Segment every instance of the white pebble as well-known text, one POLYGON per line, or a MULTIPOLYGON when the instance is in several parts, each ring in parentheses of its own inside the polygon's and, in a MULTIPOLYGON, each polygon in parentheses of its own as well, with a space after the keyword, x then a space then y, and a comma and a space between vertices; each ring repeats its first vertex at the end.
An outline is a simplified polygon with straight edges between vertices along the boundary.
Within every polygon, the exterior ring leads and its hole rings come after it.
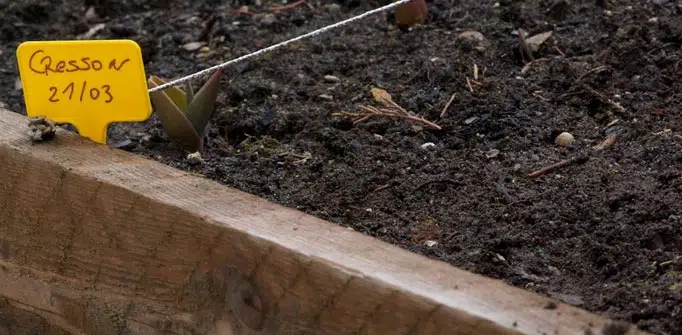
POLYGON ((438 244, 438 242, 433 240, 426 240, 424 243, 425 246, 430 248, 433 247, 438 244))
POLYGON ((419 147, 422 149, 425 149, 434 148, 437 146, 433 143, 431 142, 427 142, 423 144, 419 147))
POLYGON ((191 42, 183 45, 183 48, 188 51, 195 51, 199 49, 206 44, 203 42, 191 42))
POLYGON ((486 153, 486 157, 489 158, 494 158, 498 156, 500 152, 500 150, 496 149, 491 149, 486 153))
POLYGON ((325 75, 324 78, 325 81, 328 82, 332 83, 336 83, 340 81, 340 78, 337 77, 332 75, 325 75))
POLYGON ((471 117, 465 120, 464 123, 467 124, 467 125, 472 123, 476 121, 477 119, 478 121, 478 117, 474 116, 475 117, 471 117))
POLYGON ((485 38, 483 34, 477 31, 469 30, 461 32, 458 36, 458 39, 463 40, 470 41, 481 42, 485 40, 485 38))
POLYGON ((187 159, 190 164, 199 164, 204 162, 200 152, 195 152, 187 155, 187 159))
POLYGON ((557 136, 555 140, 555 144, 562 146, 569 146, 575 142, 575 140, 574 136, 570 133, 566 132, 563 132, 557 136))

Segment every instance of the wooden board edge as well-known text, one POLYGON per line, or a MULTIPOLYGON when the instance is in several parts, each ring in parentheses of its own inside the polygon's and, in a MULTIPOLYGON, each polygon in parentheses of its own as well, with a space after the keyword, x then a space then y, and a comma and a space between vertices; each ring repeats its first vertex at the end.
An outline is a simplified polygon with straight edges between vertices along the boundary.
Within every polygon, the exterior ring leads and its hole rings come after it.
MULTIPOLYGON (((427 313, 413 327, 415 334, 450 333, 432 329, 432 325, 453 325, 453 320, 466 324, 467 331, 457 332, 463 334, 554 334, 599 334, 603 328, 613 324, 610 320, 544 297, 420 256, 319 219, 140 157, 93 143, 80 137, 62 132, 51 143, 31 144, 26 135, 27 118, 3 109, 0 113, 0 153, 4 166, 15 163, 15 173, 22 167, 30 170, 34 166, 40 166, 40 174, 47 171, 70 181, 59 180, 56 189, 71 185, 84 185, 93 188, 92 197, 99 199, 98 193, 103 184, 108 191, 137 196, 148 205, 187 218, 187 229, 200 233, 210 231, 207 237, 234 242, 232 246, 212 245, 210 254, 202 253, 192 260, 205 265, 207 271, 214 271, 216 264, 233 268, 251 280, 271 275, 263 264, 296 278, 306 275, 308 284, 294 284, 290 289, 301 294, 330 294, 332 301, 352 282, 368 292, 387 292, 392 298, 414 303, 414 312, 427 313), (229 256, 240 250, 238 244, 244 242, 245 258, 251 253, 261 257, 251 263, 229 256), (290 263, 280 263, 270 260, 273 249, 290 263), (307 267, 287 274, 288 266, 299 266, 304 262, 307 267), (328 283, 315 281, 321 276, 326 276, 328 283), (343 287, 335 287, 329 283, 345 283, 343 287)), ((31 199, 35 196, 30 190, 40 189, 41 180, 34 178, 23 179, 20 186, 16 180, 4 180, 0 185, 13 185, 6 190, 4 205, 16 204, 9 197, 31 199)), ((54 274, 46 263, 22 261, 18 258, 6 257, 4 261, 19 269, 54 274)), ((0 225, 5 235, 19 237, 6 225, 20 225, 23 219, 7 206, 5 210, 13 219, 0 225)), ((112 291, 116 285, 101 285, 102 290, 111 290, 111 295, 124 297, 130 290, 112 291)), ((276 284, 261 282, 268 294, 283 290, 276 284)), ((112 219, 114 212, 99 213, 93 210, 91 215, 112 219)), ((371 297, 353 297, 348 301, 366 303, 371 297)), ((173 218, 165 217, 151 219, 163 223, 173 222, 173 218)), ((64 290, 63 281, 53 280, 58 290, 64 290)), ((632 328, 628 334, 647 334, 632 328)), ((328 326, 337 322, 330 317, 325 321, 328 326)), ((391 311, 399 311, 401 304, 396 304, 391 311)), ((178 273, 188 273, 189 266, 178 273)), ((0 295, 8 294, 0 287, 0 295)), ((33 213, 33 209, 25 209, 26 213, 33 213)), ((127 229, 135 228, 121 223, 127 229)))

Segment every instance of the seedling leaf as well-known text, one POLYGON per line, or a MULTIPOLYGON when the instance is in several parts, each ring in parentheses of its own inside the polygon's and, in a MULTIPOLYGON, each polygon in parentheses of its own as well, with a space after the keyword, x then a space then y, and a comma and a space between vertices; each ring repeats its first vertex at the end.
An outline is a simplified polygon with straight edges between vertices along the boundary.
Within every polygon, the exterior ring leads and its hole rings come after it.
MULTIPOLYGON (((170 90, 163 90, 150 93, 150 98, 156 114, 159 118, 165 131, 170 138, 182 144, 184 148, 191 152, 196 152, 201 150, 203 142, 192 124, 168 93, 170 90)), ((154 80, 154 78, 150 78, 149 83, 150 89, 160 85, 158 80, 154 80)), ((179 95, 175 94, 176 98, 179 95)))
MULTIPOLYGON (((185 91, 187 104, 189 107, 189 105, 192 101, 194 97, 194 92, 193 87, 191 83, 192 82, 188 80, 185 84, 185 91)), ((185 112, 187 112, 186 109, 185 112)))
MULTIPOLYGON (((165 92, 179 109, 186 113, 188 106, 188 100, 185 93, 180 89, 176 87, 172 86, 164 90, 165 92)), ((157 86, 167 83, 162 79, 154 75, 150 76, 150 81, 153 81, 157 86)))
POLYGON ((187 113, 187 119, 192 123, 197 134, 202 137, 205 133, 206 126, 210 120, 215 107, 215 103, 220 87, 220 82, 222 71, 219 70, 212 74, 206 82, 193 97, 189 105, 187 113))

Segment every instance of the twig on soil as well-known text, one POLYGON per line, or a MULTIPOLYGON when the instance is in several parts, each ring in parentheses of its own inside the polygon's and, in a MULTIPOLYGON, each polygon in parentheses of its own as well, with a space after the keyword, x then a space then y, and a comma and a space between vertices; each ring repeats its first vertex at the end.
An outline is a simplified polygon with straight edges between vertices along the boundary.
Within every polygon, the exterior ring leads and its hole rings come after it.
POLYGON ((531 62, 535 59, 534 58, 530 49, 527 44, 526 39, 523 32, 521 28, 518 28, 517 30, 520 41, 520 49, 522 57, 522 58, 525 62, 526 58, 526 57, 523 56, 526 55, 531 62))
POLYGON ((441 130, 440 126, 421 117, 414 115, 393 101, 391 95, 386 90, 376 87, 372 87, 371 93, 375 101, 385 106, 381 108, 370 106, 358 106, 365 112, 361 113, 351 113, 345 112, 333 113, 332 116, 337 116, 355 118, 352 124, 357 124, 370 118, 377 116, 398 119, 403 119, 420 124, 431 129, 441 130))
POLYGON ((618 103, 610 99, 603 94, 590 87, 586 85, 582 85, 585 90, 589 93, 593 95, 603 102, 611 106, 621 113, 626 113, 626 111, 624 107, 623 107, 618 103))
POLYGON ((539 90, 531 93, 531 95, 543 101, 548 101, 550 100, 541 95, 542 91, 539 91, 539 90))
POLYGON ((577 83, 581 81, 588 76, 592 75, 593 74, 597 74, 606 70, 607 68, 606 66, 602 65, 589 70, 583 74, 577 79, 576 79, 575 83, 577 83))
MULTIPOLYGON (((558 97, 559 100, 564 99, 569 96, 582 94, 587 93, 598 99, 601 102, 613 108, 619 113, 624 114, 628 111, 619 103, 609 98, 586 84, 580 84, 579 86, 583 90, 570 92, 572 88, 566 93, 558 97)), ((594 73, 603 71, 606 67, 599 67, 587 72, 594 73), (596 70, 601 68, 601 70, 596 70)), ((576 82, 572 85, 574 86, 588 74, 587 73, 582 76, 576 80, 576 82)), ((613 113, 609 110, 605 111, 609 117, 613 117, 613 113)))
POLYGON ((306 1, 304 0, 300 0, 293 3, 285 5, 279 6, 275 6, 270 8, 271 11, 275 13, 277 13, 281 11, 292 9, 304 3, 306 1))
POLYGON ((468 88, 472 94, 474 91, 474 90, 471 83, 470 79, 467 76, 466 79, 468 88))
POLYGON ((560 56, 564 57, 566 56, 565 54, 558 46, 554 46, 555 49, 560 56))
POLYGON ((445 105, 440 114, 440 118, 443 118, 447 112, 447 111, 454 100, 456 96, 456 93, 453 93, 448 101, 445 105))
MULTIPOLYGON (((603 66, 598 66, 594 68, 587 71, 581 75, 572 83, 570 88, 567 91, 567 93, 561 95, 557 98, 560 100, 570 96, 583 94, 586 91, 574 91, 574 88, 578 85, 584 87, 587 85, 579 85, 585 78, 591 75, 600 73, 606 70, 608 66, 601 65, 603 66)), ((532 62, 526 65, 532 64, 532 63, 532 62)), ((586 89, 592 89, 587 87, 586 89)), ((524 73, 524 70, 521 71, 524 73)), ((524 68, 525 70, 525 65, 524 68)))
POLYGON ((439 130, 443 129, 438 125, 421 117, 413 115, 398 105, 393 103, 395 105, 391 108, 379 108, 371 106, 360 106, 358 107, 366 112, 358 113, 350 113, 346 112, 334 113, 333 116, 337 116, 355 118, 352 124, 357 124, 372 117, 382 117, 407 120, 424 126, 431 129, 439 130))
POLYGON ((533 65, 540 62, 547 61, 550 59, 548 58, 539 58, 525 64, 521 70, 521 74, 525 74, 531 67, 533 65))
POLYGON ((476 80, 470 79, 470 83, 471 83, 473 87, 473 85, 478 86, 484 86, 484 84, 476 80))
POLYGON ((239 8, 232 10, 231 13, 235 15, 252 15, 257 14, 252 12, 251 12, 248 7, 249 6, 243 6, 239 8))
POLYGON ((665 266, 670 264, 675 263, 680 260, 682 260, 682 257, 677 257, 679 258, 663 262, 658 265, 663 266, 665 266))
POLYGON ((373 192, 378 192, 388 188, 392 185, 389 184, 386 184, 379 186, 374 189, 373 192))
POLYGON ((564 160, 549 166, 544 167, 540 169, 528 174, 528 177, 537 177, 553 171, 560 168, 570 165, 575 164, 582 164, 586 162, 590 157, 586 155, 582 155, 584 156, 579 156, 564 160))
POLYGON ((679 256, 675 258, 667 261, 662 262, 657 265, 661 266, 666 266, 677 262, 680 261, 682 262, 682 256, 679 256))

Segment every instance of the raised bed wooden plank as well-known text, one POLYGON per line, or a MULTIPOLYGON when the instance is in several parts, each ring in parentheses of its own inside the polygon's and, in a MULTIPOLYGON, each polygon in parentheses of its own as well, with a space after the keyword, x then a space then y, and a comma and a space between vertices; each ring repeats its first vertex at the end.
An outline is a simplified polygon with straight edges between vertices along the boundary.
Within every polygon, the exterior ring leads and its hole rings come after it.
MULTIPOLYGON (((0 109, 0 294, 0 313, 29 311, 55 326, 52 333, 59 334, 63 330, 78 334, 578 334, 601 334, 604 328, 613 326, 608 319, 409 252, 314 217, 143 158, 91 142, 62 130, 53 141, 37 144, 29 143, 26 117, 0 109)), ((646 334, 635 328, 621 334, 646 334)))

